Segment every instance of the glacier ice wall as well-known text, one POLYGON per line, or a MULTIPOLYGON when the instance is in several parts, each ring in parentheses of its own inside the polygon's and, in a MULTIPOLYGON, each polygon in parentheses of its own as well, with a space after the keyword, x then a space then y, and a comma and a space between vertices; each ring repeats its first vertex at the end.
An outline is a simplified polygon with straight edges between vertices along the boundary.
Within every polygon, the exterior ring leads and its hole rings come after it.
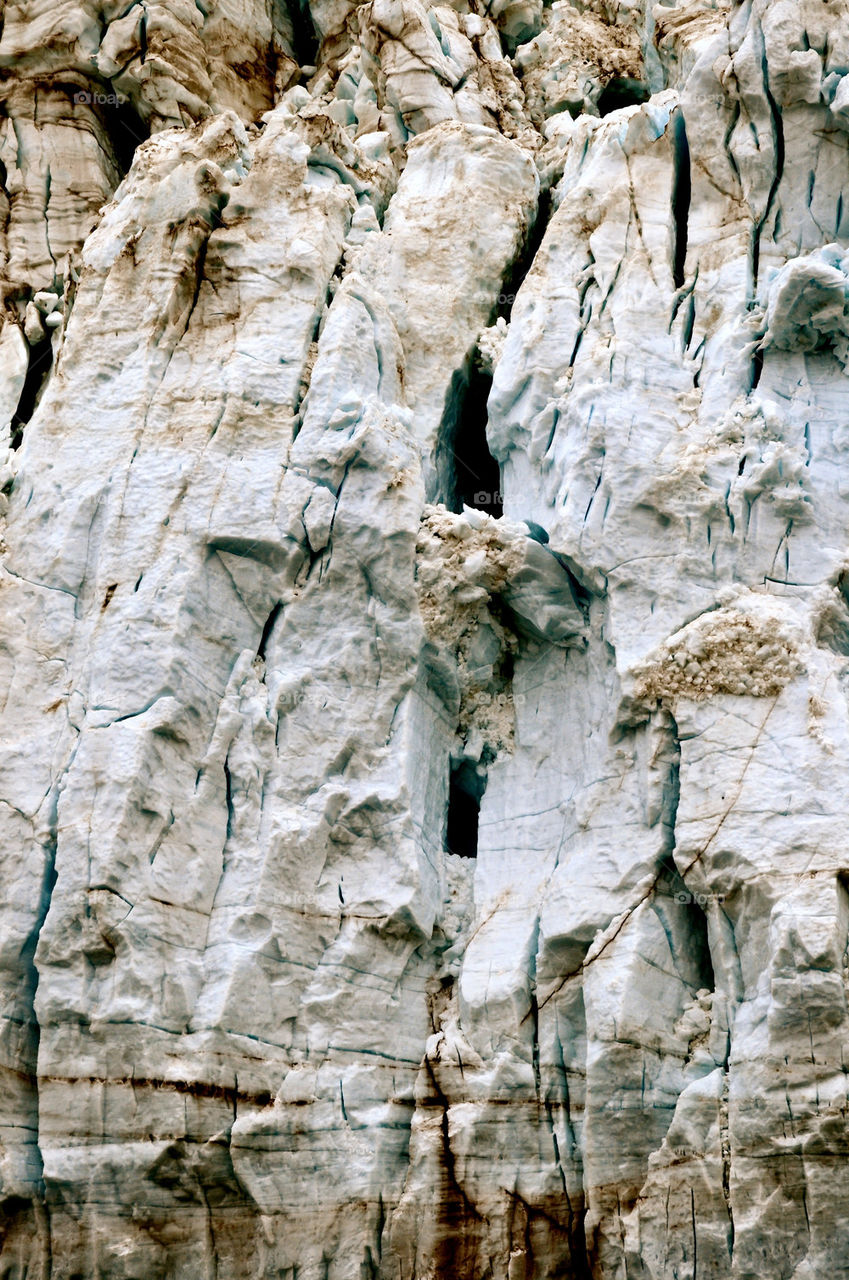
POLYGON ((0 825, 0 1276, 20 1280, 833 1280, 849 1276, 849 774, 849 0, 196 0, 5 0, 0 39, 0 825))

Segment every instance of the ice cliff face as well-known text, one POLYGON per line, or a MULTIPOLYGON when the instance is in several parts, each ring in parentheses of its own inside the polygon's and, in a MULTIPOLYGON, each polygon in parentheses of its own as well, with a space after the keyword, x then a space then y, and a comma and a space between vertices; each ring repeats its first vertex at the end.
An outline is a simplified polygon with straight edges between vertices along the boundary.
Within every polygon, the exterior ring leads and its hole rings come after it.
POLYGON ((18 1280, 828 1280, 849 1276, 849 851, 849 0, 554 0, 208 1, 6 0, 0 44, 0 262, 4 305, 0 333, 0 824, 0 1275, 18 1280))

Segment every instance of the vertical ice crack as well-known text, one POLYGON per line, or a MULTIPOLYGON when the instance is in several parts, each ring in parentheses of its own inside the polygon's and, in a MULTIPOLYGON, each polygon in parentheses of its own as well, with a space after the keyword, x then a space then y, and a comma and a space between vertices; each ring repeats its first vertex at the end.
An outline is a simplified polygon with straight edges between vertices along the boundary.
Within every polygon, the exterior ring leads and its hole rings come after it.
POLYGON ((691 166, 689 146, 683 114, 679 111, 675 114, 673 125, 674 170, 672 196, 673 262, 673 281, 677 290, 684 286, 688 239, 688 225, 691 197, 691 166))
POLYGON ((450 770, 449 793, 446 817, 445 844, 447 851, 465 858, 477 857, 480 806, 486 785, 486 775, 467 760, 450 770))
POLYGON ((772 211, 783 174, 785 161, 785 143, 783 121, 781 111, 770 88, 768 67, 763 30, 760 28, 761 51, 761 61, 763 80, 763 91, 771 114, 774 155, 774 175, 769 191, 763 215, 755 224, 753 228, 752 259, 752 280, 753 296, 757 294, 759 271, 760 244, 764 229, 772 211))
POLYGON ((51 338, 47 336, 30 346, 27 371, 17 406, 11 420, 11 434, 10 447, 16 451, 22 443, 24 431, 37 407, 52 369, 53 354, 51 338))
POLYGON ((728 1054, 726 1054, 723 1070, 722 1091, 720 1101, 720 1140, 722 1167, 722 1191, 729 1222, 728 1235, 729 1255, 733 1257, 735 1237, 735 1227, 730 1186, 731 1158, 731 1145, 729 1123, 729 1075, 728 1054))
POLYGON ((492 383, 492 375, 483 371, 472 358, 467 371, 455 373, 447 399, 447 430, 444 426, 444 445, 440 452, 440 469, 442 473, 442 485, 449 508, 459 513, 465 505, 500 518, 503 507, 499 464, 490 451, 487 439, 487 402, 492 383))

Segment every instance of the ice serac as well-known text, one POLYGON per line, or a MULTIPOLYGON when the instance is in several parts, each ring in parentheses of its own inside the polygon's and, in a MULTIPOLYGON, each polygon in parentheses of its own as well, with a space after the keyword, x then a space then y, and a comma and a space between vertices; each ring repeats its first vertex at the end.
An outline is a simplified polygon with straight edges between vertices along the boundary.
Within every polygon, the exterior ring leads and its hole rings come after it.
POLYGON ((849 893, 844 786, 849 754, 849 0, 554 1, 264 0, 117 6, 8 2, 0 35, 0 877, 0 1274, 24 1280, 816 1280, 849 1277, 849 893))

